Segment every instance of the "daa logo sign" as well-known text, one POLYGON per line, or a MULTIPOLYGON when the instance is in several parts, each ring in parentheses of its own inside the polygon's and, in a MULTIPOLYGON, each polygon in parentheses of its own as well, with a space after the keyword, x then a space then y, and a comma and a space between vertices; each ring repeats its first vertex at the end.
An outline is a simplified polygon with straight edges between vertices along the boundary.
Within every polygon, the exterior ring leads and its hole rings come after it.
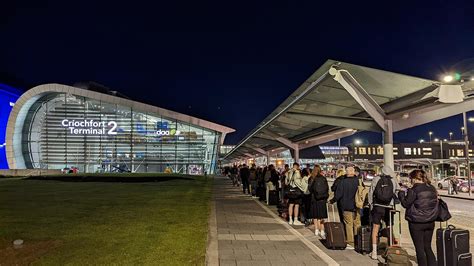
POLYGON ((168 124, 168 122, 157 122, 157 128, 156 135, 161 136, 176 136, 181 134, 182 133, 178 130, 174 129, 169 129, 168 124))

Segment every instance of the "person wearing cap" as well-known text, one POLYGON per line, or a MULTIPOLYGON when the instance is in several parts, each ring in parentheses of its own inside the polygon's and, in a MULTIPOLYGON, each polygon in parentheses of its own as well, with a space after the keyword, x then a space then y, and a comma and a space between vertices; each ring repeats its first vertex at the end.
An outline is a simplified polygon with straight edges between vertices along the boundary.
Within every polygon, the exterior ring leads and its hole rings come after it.
MULTIPOLYGON (((394 206, 394 200, 396 193, 399 189, 399 185, 396 178, 395 179, 396 175, 392 168, 388 166, 383 166, 381 172, 381 176, 375 176, 370 187, 368 197, 368 201, 371 208, 371 212, 370 213, 373 226, 372 233, 372 247, 373 245, 371 256, 372 259, 377 260, 377 243, 380 226, 382 219, 383 219, 388 228, 394 226, 390 222, 390 211, 394 206), (393 187, 390 195, 391 199, 388 203, 383 203, 379 202, 374 194, 377 187, 378 182, 380 182, 383 178, 389 178, 392 183, 393 187)), ((394 242, 397 242, 396 238, 394 242)), ((392 223, 394 219, 392 218, 392 223)))

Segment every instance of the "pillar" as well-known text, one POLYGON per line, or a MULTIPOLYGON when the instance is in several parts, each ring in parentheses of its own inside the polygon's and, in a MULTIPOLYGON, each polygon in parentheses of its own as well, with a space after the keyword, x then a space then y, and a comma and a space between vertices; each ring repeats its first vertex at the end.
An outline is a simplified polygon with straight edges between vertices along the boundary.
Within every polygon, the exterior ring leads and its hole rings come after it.
POLYGON ((299 155, 299 148, 297 144, 296 147, 294 149, 294 161, 297 163, 299 163, 299 158, 300 160, 299 155))
POLYGON ((384 155, 383 157, 384 161, 384 165, 389 166, 394 170, 394 165, 393 144, 393 132, 392 121, 388 120, 384 123, 386 123, 386 131, 382 134, 384 134, 384 143, 383 147, 384 149, 384 155))
POLYGON ((268 151, 266 154, 266 161, 267 163, 265 164, 270 165, 270 158, 271 160, 270 154, 268 151))

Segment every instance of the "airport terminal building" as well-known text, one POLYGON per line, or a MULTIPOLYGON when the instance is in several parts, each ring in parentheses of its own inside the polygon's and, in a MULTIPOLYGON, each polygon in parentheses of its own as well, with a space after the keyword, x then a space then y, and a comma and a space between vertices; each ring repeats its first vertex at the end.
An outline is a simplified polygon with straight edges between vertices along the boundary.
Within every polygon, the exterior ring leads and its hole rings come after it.
POLYGON ((9 169, 59 169, 75 167, 81 172, 163 172, 167 167, 174 172, 194 174, 214 173, 218 157, 218 146, 222 144, 226 134, 235 131, 230 128, 190 116, 131 100, 116 92, 103 89, 73 87, 59 84, 47 84, 38 86, 27 91, 15 103, 9 117, 6 133, 6 155, 9 169))

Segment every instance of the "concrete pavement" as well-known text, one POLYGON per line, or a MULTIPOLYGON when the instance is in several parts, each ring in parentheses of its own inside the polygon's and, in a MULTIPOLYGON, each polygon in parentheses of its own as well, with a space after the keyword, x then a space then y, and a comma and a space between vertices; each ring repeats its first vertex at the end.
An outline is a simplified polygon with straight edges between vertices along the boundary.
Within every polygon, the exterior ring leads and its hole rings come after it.
POLYGON ((222 177, 215 177, 214 181, 213 210, 211 214, 211 221, 215 216, 215 225, 210 224, 209 244, 207 254, 207 265, 261 265, 356 265, 360 263, 366 265, 378 265, 377 261, 372 260, 366 255, 359 254, 352 250, 335 251, 326 249, 319 239, 309 230, 303 226, 293 227, 289 225, 276 215, 276 208, 266 206, 257 200, 243 194, 240 188, 233 187, 229 179, 222 177), (211 249, 217 247, 217 253, 211 249), (216 232, 213 237, 212 232, 216 232))

